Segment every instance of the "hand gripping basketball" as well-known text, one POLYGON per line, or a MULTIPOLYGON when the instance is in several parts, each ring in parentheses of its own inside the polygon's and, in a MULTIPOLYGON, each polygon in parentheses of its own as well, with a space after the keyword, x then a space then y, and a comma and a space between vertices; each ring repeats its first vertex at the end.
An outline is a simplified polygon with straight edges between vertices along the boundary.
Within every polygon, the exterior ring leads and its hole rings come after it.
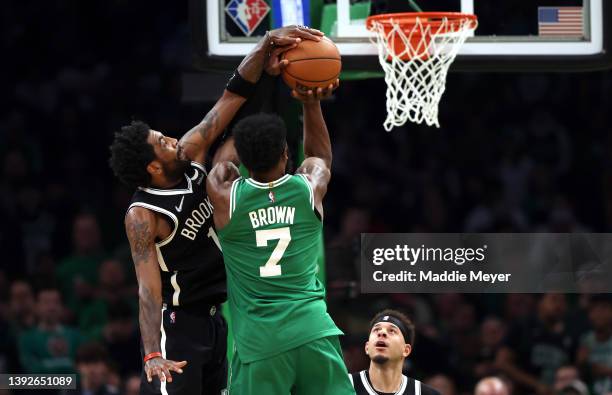
POLYGON ((327 89, 329 85, 333 85, 338 78, 341 70, 341 59, 339 51, 335 44, 328 38, 324 37, 317 41, 304 41, 297 43, 296 47, 287 51, 282 54, 282 61, 287 60, 289 61, 282 70, 282 76, 285 82, 293 89, 303 92, 310 90, 315 90, 318 88, 327 89))
POLYGON ((321 31, 303 26, 297 26, 293 25, 272 30, 268 32, 268 36, 271 47, 278 46, 284 46, 298 43, 303 40, 320 41, 324 34, 321 31))
POLYGON ((300 101, 305 104, 314 103, 319 101, 330 97, 335 89, 339 86, 339 78, 332 84, 328 85, 328 87, 324 88, 309 89, 305 92, 296 90, 292 90, 291 95, 296 99, 300 101))
POLYGON ((268 61, 265 66, 266 73, 272 76, 278 76, 281 72, 290 62, 286 59, 281 59, 281 55, 285 52, 296 47, 299 44, 293 44, 282 47, 276 46, 271 52, 268 61))

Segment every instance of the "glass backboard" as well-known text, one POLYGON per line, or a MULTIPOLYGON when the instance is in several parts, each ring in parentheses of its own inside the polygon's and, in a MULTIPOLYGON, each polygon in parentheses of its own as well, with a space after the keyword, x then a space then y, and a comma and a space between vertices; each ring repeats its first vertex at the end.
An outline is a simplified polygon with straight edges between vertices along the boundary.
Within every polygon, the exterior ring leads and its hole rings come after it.
MULTIPOLYGON (((604 0, 534 0, 524 1, 502 0, 416 0, 422 11, 451 11, 477 14, 480 26, 462 48, 452 70, 584 70, 610 67, 610 5, 604 0)), ((198 67, 204 68, 225 68, 233 65, 250 50, 261 35, 270 28, 288 24, 306 24, 324 31, 338 46, 343 57, 343 68, 350 70, 377 70, 376 47, 370 41, 370 34, 365 27, 365 18, 373 14, 414 11, 407 0, 354 1, 348 0, 325 1, 320 0, 191 0, 190 16, 198 67)))

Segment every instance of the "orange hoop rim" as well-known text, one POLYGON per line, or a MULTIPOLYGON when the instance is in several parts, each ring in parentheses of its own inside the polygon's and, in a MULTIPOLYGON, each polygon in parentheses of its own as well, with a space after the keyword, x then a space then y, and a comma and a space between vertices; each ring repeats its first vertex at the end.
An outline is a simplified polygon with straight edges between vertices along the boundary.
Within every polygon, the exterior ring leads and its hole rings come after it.
POLYGON ((470 22, 468 29, 475 29, 478 24, 477 15, 458 12, 408 12, 406 13, 393 13, 381 14, 369 16, 366 20, 366 26, 368 30, 374 30, 373 23, 380 23, 384 27, 388 27, 395 23, 399 24, 403 29, 415 27, 417 18, 424 24, 434 27, 440 27, 445 20, 451 22, 462 21, 466 20, 470 22))

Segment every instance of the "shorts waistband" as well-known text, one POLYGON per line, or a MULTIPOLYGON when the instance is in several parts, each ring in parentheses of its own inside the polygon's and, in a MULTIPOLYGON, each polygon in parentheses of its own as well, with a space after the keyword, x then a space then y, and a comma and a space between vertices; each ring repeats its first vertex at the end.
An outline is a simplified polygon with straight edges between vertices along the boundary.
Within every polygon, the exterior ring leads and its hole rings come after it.
POLYGON ((221 304, 217 303, 213 304, 201 302, 203 303, 192 304, 185 306, 173 306, 163 302, 163 308, 169 310, 180 311, 184 311, 193 314, 205 316, 206 315, 213 316, 221 312, 221 304))

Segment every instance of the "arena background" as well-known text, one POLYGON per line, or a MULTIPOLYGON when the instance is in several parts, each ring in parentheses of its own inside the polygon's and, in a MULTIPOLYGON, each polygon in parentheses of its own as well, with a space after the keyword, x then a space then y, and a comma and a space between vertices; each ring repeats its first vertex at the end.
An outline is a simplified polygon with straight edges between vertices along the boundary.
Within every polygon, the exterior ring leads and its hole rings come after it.
MULTIPOLYGON (((75 372, 78 353, 81 368, 91 361, 104 360, 104 382, 127 394, 136 394, 140 364, 136 285, 122 220, 131 194, 117 183, 108 167, 108 147, 114 130, 134 117, 145 120, 154 127, 176 137, 202 119, 221 89, 202 93, 205 103, 186 96, 183 86, 192 66, 187 7, 183 4, 136 1, 27 1, 4 1, 0 7, 0 43, 3 54, 0 103, 0 345, 0 372, 75 372), (68 331, 39 350, 31 339, 40 318, 51 315, 59 316, 68 331), (62 294, 62 305, 37 303, 37 290, 55 286, 62 294), (55 362, 40 365, 36 356, 47 353, 55 362)), ((368 361, 363 351, 371 316, 388 306, 408 313, 417 324, 417 341, 405 373, 431 383, 445 395, 472 393, 474 383, 484 375, 500 373, 494 361, 500 347, 517 344, 515 328, 537 317, 540 295, 380 294, 360 295, 358 253, 361 232, 537 232, 609 231, 612 225, 611 102, 612 74, 604 72, 539 74, 451 73, 440 111, 441 129, 409 125, 387 133, 383 131, 385 85, 381 79, 344 82, 331 100, 322 103, 334 150, 333 180, 326 198, 325 251, 329 311, 344 332, 343 351, 350 371, 366 368, 368 361)), ((593 330, 587 295, 551 297, 576 345, 593 330)), ((592 386, 595 378, 588 366, 577 366, 575 349, 567 350, 567 365, 576 366, 581 380, 592 386)), ((514 394, 530 393, 515 385, 514 394)), ((521 344, 525 350, 538 345, 521 344)))

